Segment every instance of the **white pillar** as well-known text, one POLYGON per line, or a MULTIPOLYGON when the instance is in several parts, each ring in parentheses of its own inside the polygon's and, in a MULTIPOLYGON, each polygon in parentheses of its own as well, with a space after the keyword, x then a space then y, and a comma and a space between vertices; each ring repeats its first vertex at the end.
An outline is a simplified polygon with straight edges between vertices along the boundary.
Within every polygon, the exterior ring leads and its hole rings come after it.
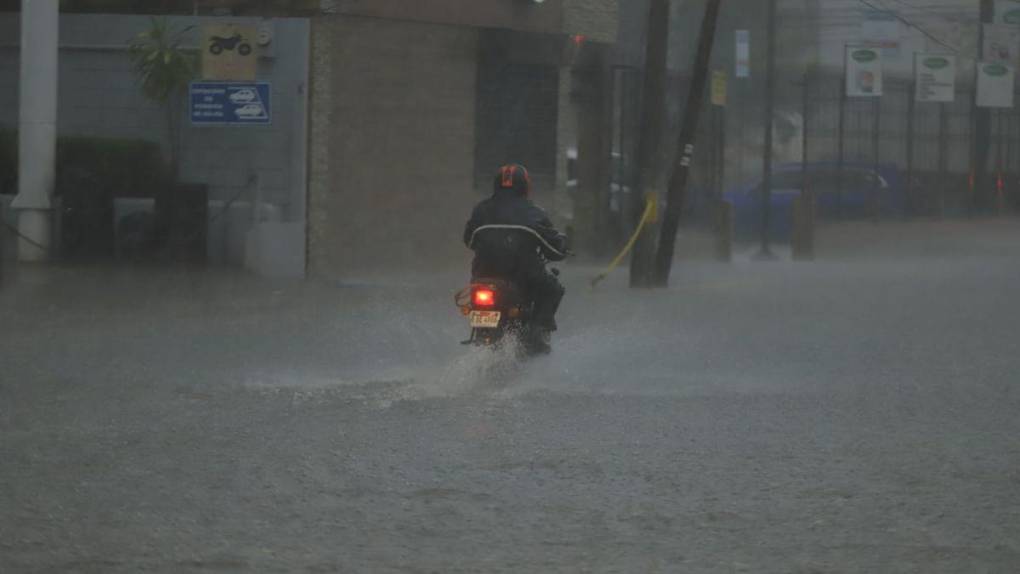
POLYGON ((12 204, 12 208, 19 210, 18 227, 22 236, 31 240, 19 239, 19 260, 24 261, 44 261, 48 255, 52 222, 51 197, 54 189, 56 161, 59 12, 59 0, 22 0, 21 26, 19 118, 19 192, 12 204))

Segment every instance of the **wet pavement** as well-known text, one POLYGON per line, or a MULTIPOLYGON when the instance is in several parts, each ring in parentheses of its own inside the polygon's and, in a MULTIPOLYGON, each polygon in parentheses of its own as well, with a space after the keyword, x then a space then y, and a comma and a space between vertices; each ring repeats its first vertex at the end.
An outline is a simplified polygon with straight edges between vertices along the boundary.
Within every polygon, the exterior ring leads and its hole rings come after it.
POLYGON ((0 291, 0 572, 995 572, 1020 570, 1020 223, 875 226, 862 241, 859 229, 838 229, 819 240, 827 255, 815 263, 751 263, 744 252, 732 266, 693 261, 678 267, 670 290, 628 291, 622 271, 594 291, 586 283, 596 270, 576 263, 564 269, 568 291, 553 355, 525 363, 457 345, 467 332, 451 298, 464 277, 453 271, 422 277, 396 273, 353 281, 268 282, 232 272, 65 268, 23 272, 0 291))

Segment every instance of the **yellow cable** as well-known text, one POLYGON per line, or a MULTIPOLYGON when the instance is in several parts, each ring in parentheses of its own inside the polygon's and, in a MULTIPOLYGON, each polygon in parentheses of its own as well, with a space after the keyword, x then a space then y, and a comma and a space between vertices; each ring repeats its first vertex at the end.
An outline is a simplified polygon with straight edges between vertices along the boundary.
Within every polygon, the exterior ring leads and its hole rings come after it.
POLYGON ((622 261, 633 248, 643 229, 654 217, 657 209, 657 200, 655 195, 651 194, 647 199, 645 211, 634 233, 622 250, 603 272, 592 279, 591 284, 593 288, 610 274, 622 261))

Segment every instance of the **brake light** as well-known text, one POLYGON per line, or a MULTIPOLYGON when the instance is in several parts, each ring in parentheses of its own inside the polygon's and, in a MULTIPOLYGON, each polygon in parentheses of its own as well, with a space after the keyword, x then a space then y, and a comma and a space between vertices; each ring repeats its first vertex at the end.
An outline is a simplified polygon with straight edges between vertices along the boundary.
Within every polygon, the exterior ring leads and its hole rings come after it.
POLYGON ((488 307, 494 305, 495 301, 494 292, 488 289, 476 289, 474 293, 473 301, 475 306, 488 307))

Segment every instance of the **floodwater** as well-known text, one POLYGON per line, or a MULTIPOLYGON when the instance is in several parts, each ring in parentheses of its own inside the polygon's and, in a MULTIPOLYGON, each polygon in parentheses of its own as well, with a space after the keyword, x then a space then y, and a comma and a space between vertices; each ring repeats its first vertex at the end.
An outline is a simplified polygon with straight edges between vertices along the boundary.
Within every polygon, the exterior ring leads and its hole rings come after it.
POLYGON ((24 272, 0 292, 0 572, 220 572, 1016 572, 1020 565, 1020 336, 1020 225, 1001 222, 878 227, 820 235, 821 258, 813 263, 752 263, 744 253, 731 265, 687 261, 677 266, 671 289, 648 292, 627 290, 622 270, 594 291, 586 284, 596 269, 575 263, 564 268, 568 293, 552 355, 527 362, 459 345, 467 330, 451 299, 463 274, 376 277, 357 281, 264 282, 239 273, 65 268, 24 272))

